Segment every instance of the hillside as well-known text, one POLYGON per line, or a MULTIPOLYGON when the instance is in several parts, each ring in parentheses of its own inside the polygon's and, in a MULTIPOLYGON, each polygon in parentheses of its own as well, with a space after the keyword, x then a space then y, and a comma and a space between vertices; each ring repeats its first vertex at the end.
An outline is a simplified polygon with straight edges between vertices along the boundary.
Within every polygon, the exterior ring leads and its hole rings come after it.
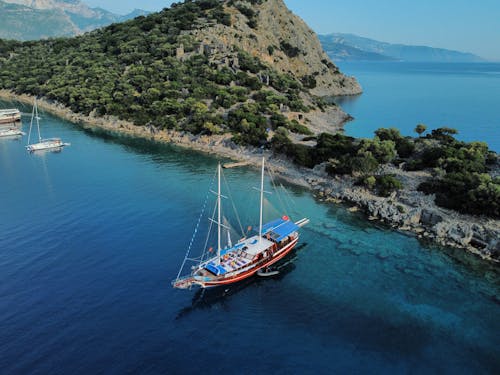
POLYGON ((99 8, 90 8, 79 0, 0 0, 0 38, 22 40, 31 40, 42 39, 51 37, 72 36, 117 22, 130 19, 147 13, 140 10, 136 10, 125 16, 118 15, 99 8))
POLYGON ((485 61, 480 57, 472 54, 447 49, 397 44, 393 44, 362 37, 353 34, 333 33, 326 35, 320 35, 319 38, 329 57, 334 61, 365 60, 367 61, 396 60, 414 62, 476 62, 485 61))
POLYGON ((343 76, 322 50, 316 35, 279 0, 241 2, 210 0, 200 0, 176 5, 161 12, 104 28, 75 38, 21 43, 12 41, 0 43, 0 88, 41 96, 59 102, 79 113, 101 116, 110 115, 142 125, 189 131, 194 134, 210 134, 231 133, 237 143, 257 145, 267 143, 271 134, 267 131, 284 128, 294 133, 307 135, 320 132, 317 128, 333 130, 349 117, 335 106, 328 106, 316 95, 348 95, 361 92, 355 79, 343 76))

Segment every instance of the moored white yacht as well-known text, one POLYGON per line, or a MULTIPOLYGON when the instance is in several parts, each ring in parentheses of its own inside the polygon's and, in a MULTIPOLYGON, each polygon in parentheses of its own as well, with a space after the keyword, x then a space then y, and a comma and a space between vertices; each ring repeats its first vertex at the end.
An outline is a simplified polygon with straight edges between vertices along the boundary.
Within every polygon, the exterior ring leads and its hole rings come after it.
POLYGON ((59 149, 65 146, 69 146, 69 143, 65 143, 59 138, 52 138, 42 139, 40 131, 39 119, 37 105, 35 98, 32 114, 28 136, 28 144, 25 148, 30 152, 42 150, 55 149, 59 149), (36 120, 36 122, 38 133, 38 142, 36 143, 30 144, 31 133, 33 124, 33 120, 36 120))
POLYGON ((17 109, 0 109, 0 124, 8 124, 17 122, 21 121, 21 112, 17 109))

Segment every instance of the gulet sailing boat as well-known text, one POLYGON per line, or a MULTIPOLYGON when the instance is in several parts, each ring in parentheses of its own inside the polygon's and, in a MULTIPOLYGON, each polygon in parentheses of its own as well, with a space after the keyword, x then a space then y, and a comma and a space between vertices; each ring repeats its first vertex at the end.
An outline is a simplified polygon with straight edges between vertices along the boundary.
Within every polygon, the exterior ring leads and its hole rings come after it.
POLYGON ((39 119, 37 105, 36 98, 33 107, 32 114, 28 136, 28 144, 26 147, 27 151, 32 152, 42 150, 55 149, 59 149, 65 146, 69 146, 69 143, 65 143, 59 138, 52 138, 42 139, 40 131, 39 119), (36 122, 38 133, 38 142, 36 143, 30 144, 31 133, 33 125, 34 119, 36 122))
POLYGON ((218 188, 216 194, 217 220, 210 219, 217 227, 217 248, 215 254, 211 253, 213 249, 205 244, 205 248, 201 257, 196 259, 190 258, 190 247, 189 247, 176 279, 172 281, 173 288, 188 289, 194 286, 198 286, 202 288, 208 288, 232 284, 245 279, 255 274, 260 270, 264 270, 286 256, 295 247, 299 240, 299 228, 307 224, 310 219, 304 218, 294 223, 286 214, 267 223, 263 224, 264 172, 265 168, 263 157, 261 171, 259 223, 258 234, 249 238, 243 237, 233 246, 230 240, 225 248, 221 247, 222 229, 229 229, 222 220, 221 198, 227 198, 221 194, 221 164, 218 165, 217 172, 218 188), (195 262, 195 265, 191 267, 189 274, 182 276, 183 269, 188 261, 195 262))

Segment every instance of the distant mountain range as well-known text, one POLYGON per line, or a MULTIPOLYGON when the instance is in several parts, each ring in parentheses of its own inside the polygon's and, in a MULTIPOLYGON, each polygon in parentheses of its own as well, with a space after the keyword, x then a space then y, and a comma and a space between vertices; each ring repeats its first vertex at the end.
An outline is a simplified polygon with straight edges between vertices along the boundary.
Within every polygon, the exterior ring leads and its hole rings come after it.
POLYGON ((352 34, 333 33, 326 35, 319 35, 319 38, 325 51, 333 61, 390 61, 429 62, 479 62, 486 60, 474 54, 439 48, 435 48, 424 46, 416 46, 386 43, 352 34))
POLYGON ((0 0, 0 39, 33 40, 61 36, 74 36, 100 27, 134 18, 140 15, 148 14, 149 12, 137 9, 126 15, 118 15, 100 8, 91 8, 79 0, 0 0))

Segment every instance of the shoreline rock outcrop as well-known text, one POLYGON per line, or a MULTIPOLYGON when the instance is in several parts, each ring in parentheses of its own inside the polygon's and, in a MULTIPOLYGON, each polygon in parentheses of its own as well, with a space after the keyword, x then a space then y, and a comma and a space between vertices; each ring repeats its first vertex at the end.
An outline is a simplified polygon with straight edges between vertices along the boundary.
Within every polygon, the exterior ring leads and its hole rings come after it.
MULTIPOLYGON (((370 220, 378 220, 400 231, 414 233, 418 238, 431 240, 440 245, 464 249, 486 259, 500 264, 500 221, 493 219, 462 214, 439 207, 435 204, 433 196, 427 196, 420 192, 404 189, 393 193, 387 198, 377 196, 363 188, 355 185, 352 177, 344 177, 339 181, 334 180, 330 181, 323 176, 314 178, 310 177, 308 181, 313 187, 319 199, 329 202, 349 202, 365 212, 370 220), (409 195, 414 196, 412 200, 407 199, 409 195)), ((406 174, 407 179, 412 173, 392 168, 391 172, 395 174, 406 174)))

